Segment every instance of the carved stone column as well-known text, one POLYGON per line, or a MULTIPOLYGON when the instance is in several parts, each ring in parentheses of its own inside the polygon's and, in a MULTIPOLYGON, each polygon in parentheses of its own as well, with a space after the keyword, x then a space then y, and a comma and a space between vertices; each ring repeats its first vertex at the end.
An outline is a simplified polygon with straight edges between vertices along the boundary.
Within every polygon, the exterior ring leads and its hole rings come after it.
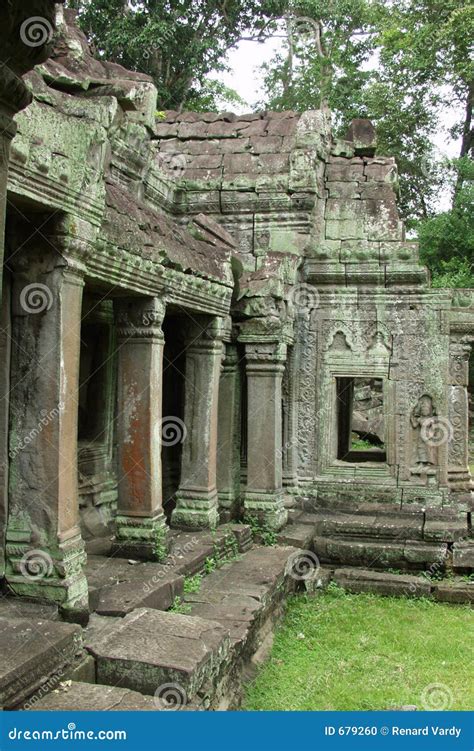
POLYGON ((470 501, 471 480, 469 466, 469 401, 467 388, 469 379, 469 357, 471 345, 461 340, 452 341, 450 347, 450 384, 448 388, 449 421, 451 433, 448 449, 448 483, 451 490, 462 500, 470 501))
POLYGON ((172 516, 172 526, 192 529, 205 528, 214 528, 218 522, 217 465, 217 443, 219 382, 223 348, 224 320, 218 317, 189 328, 186 352, 185 403, 184 419, 187 436, 183 444, 180 486, 177 495, 177 505, 172 516))
POLYGON ((10 443, 9 511, 6 548, 7 564, 6 577, 9 588, 17 594, 40 598, 56 602, 66 611, 85 611, 87 604, 87 583, 83 568, 86 558, 79 527, 77 463, 78 395, 81 307, 83 286, 82 269, 57 255, 49 255, 45 252, 36 260, 29 256, 16 255, 12 302, 12 371, 15 375, 10 390, 10 443))
POLYGON ((235 344, 226 344, 219 389, 218 430, 217 461, 217 481, 220 518, 221 522, 226 522, 239 518, 240 510, 240 384, 240 371, 237 347, 235 344))
POLYGON ((118 404, 117 427, 118 449, 118 509, 116 521, 116 540, 114 551, 120 556, 159 560, 166 555, 166 524, 162 506, 162 477, 161 454, 163 359, 164 338, 161 326, 165 312, 165 303, 157 298, 119 300, 117 305, 118 339, 118 404))
POLYGON ((248 404, 248 461, 247 488, 245 496, 245 511, 247 517, 255 517, 263 525, 274 530, 282 529, 287 520, 287 511, 284 507, 282 483, 282 380, 286 358, 287 344, 270 343, 246 344, 246 361, 248 404))

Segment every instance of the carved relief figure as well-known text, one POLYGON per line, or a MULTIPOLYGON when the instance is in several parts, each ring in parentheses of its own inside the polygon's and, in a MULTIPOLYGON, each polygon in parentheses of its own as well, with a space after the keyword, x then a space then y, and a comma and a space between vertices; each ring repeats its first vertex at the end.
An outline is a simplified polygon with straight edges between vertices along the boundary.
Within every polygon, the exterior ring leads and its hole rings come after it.
POLYGON ((416 462, 418 466, 436 465, 436 447, 430 443, 430 436, 435 430, 437 422, 436 417, 437 413, 430 395, 424 394, 420 398, 412 411, 410 418, 411 425, 417 432, 416 455, 416 462))

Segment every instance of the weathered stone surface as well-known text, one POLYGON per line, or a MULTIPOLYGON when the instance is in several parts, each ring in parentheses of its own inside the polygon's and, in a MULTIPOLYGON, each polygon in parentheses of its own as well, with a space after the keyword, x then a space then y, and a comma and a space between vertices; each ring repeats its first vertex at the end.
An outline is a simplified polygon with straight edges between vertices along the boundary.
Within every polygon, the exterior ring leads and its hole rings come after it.
POLYGON ((306 550, 309 548, 314 533, 314 529, 310 524, 297 522, 299 523, 289 525, 278 534, 277 538, 279 545, 287 545, 306 550))
POLYGON ((447 545, 411 541, 380 541, 376 539, 324 538, 315 536, 313 543, 315 552, 323 562, 336 562, 359 566, 366 566, 377 568, 404 566, 413 564, 417 567, 428 567, 435 563, 439 566, 444 566, 447 553, 447 545))
POLYGON ((427 540, 447 542, 452 542, 464 538, 467 534, 467 517, 463 522, 462 520, 456 521, 447 520, 443 521, 433 520, 426 520, 423 529, 423 537, 427 540))
POLYGON ((118 687, 103 685, 92 685, 88 683, 73 682, 69 685, 63 685, 38 701, 31 707, 31 711, 155 711, 160 709, 160 702, 149 696, 145 696, 135 691, 118 687))
POLYGON ((427 597, 431 595, 432 586, 430 582, 420 577, 405 575, 398 575, 361 569, 342 568, 334 571, 334 581, 346 590, 353 593, 359 593, 368 592, 385 596, 416 597, 427 597))
POLYGON ((79 626, 34 618, 24 619, 15 619, 0 617, 0 642, 3 656, 0 665, 0 707, 8 709, 17 705, 49 679, 51 675, 61 673, 69 662, 78 654, 82 646, 81 630, 79 626))
POLYGON ((101 589, 98 602, 95 610, 99 615, 110 616, 123 616, 137 608, 150 608, 164 611, 169 609, 177 596, 181 596, 183 589, 184 577, 172 574, 168 574, 154 583, 153 580, 121 582, 110 587, 101 589))
POLYGON ((452 582, 445 583, 437 583, 434 587, 434 596, 437 601, 457 604, 468 604, 474 602, 474 583, 452 582))
POLYGON ((456 541, 453 546, 453 566, 456 568, 474 568, 474 542, 470 541, 456 541))
POLYGON ((56 605, 43 603, 31 602, 20 598, 0 596, 0 618, 9 618, 30 619, 33 621, 45 621, 50 620, 54 621, 59 620, 58 609, 56 605))
POLYGON ((346 140, 352 143, 354 147, 355 154, 365 156, 374 156, 377 144, 377 138, 375 129, 371 121, 364 119, 353 119, 345 136, 346 140))
POLYGON ((217 679, 221 665, 228 655, 230 642, 226 630, 219 624, 199 618, 147 609, 139 609, 124 617, 109 633, 94 641, 94 645, 85 647, 97 658, 97 679, 100 683, 127 688, 151 695, 164 683, 177 682, 184 688, 190 701, 194 698, 205 682, 217 679))

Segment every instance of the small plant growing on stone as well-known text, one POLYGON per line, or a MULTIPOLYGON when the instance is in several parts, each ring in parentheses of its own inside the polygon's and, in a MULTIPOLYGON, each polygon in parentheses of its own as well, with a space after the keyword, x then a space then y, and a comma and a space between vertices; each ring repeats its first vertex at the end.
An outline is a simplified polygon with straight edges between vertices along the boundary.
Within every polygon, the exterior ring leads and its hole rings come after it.
POLYGON ((204 563, 204 567, 205 571, 206 574, 210 574, 218 568, 219 561, 218 557, 214 556, 210 556, 208 557, 207 557, 204 563))
POLYGON ((171 607, 168 612, 179 614, 190 614, 191 610, 191 605, 183 602, 182 597, 176 596, 171 607))
POLYGON ((191 593, 195 593, 199 592, 202 582, 202 574, 195 574, 194 576, 190 576, 185 578, 184 583, 184 593, 186 594, 191 593))
POLYGON ((251 529, 253 540, 266 546, 274 546, 277 542, 277 534, 266 525, 261 524, 259 520, 254 516, 248 516, 245 520, 251 529))
POLYGON ((161 561, 165 560, 168 554, 168 550, 166 538, 166 531, 163 529, 161 529, 156 532, 155 543, 155 560, 161 561))

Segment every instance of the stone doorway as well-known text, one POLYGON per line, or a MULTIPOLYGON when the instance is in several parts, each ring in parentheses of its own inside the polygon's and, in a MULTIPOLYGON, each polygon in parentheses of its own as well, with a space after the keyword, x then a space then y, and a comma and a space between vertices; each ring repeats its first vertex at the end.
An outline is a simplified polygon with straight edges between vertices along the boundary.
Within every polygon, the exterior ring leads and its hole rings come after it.
POLYGON ((337 459, 344 462, 357 463, 376 462, 381 463, 386 462, 384 413, 384 395, 383 378, 366 378, 338 377, 336 381, 337 407, 337 459))
POLYGON ((89 549, 102 538, 109 539, 113 531, 113 522, 116 513, 117 485, 116 457, 114 448, 116 397, 116 379, 117 365, 113 305, 113 300, 86 289, 84 293, 82 310, 78 402, 78 477, 81 531, 89 549))

